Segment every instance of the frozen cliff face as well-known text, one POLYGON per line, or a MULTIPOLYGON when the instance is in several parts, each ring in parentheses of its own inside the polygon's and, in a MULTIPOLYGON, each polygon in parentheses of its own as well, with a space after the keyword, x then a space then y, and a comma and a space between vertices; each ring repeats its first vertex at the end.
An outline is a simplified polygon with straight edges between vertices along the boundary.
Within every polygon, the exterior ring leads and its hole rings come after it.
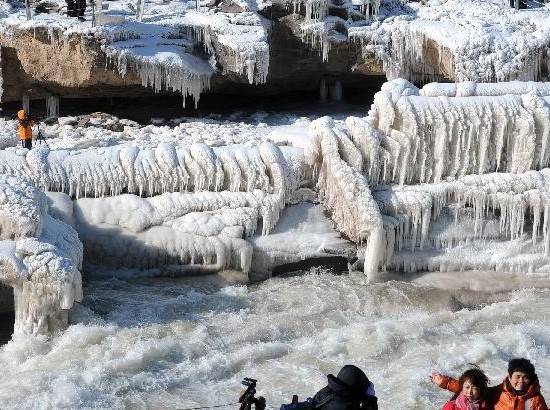
POLYGON ((202 93, 210 91, 271 95, 298 89, 314 90, 322 87, 327 77, 335 77, 355 88, 366 75, 383 75, 390 79, 401 78, 422 82, 444 78, 459 81, 540 81, 548 78, 549 63, 546 51, 550 42, 550 15, 547 8, 533 3, 527 13, 519 13, 499 2, 458 1, 332 0, 227 1, 218 7, 210 7, 205 1, 166 1, 147 5, 137 13, 133 2, 102 2, 109 10, 97 9, 94 21, 90 10, 85 11, 88 21, 82 22, 59 13, 35 14, 28 21, 23 2, 0 2, 0 45, 3 49, 0 78, 0 95, 4 101, 19 101, 27 93, 33 99, 47 99, 54 95, 89 98, 118 96, 120 87, 125 87, 128 95, 151 95, 140 86, 159 92, 174 92, 193 99, 196 106, 202 93))
POLYGON ((54 218, 48 214, 48 204, 45 194, 23 179, 3 174, 0 177, 0 229, 1 233, 0 250, 0 282, 13 288, 15 317, 14 332, 29 334, 44 333, 67 326, 67 314, 74 302, 82 300, 82 290, 80 269, 82 258, 82 246, 74 229, 60 220, 54 218))

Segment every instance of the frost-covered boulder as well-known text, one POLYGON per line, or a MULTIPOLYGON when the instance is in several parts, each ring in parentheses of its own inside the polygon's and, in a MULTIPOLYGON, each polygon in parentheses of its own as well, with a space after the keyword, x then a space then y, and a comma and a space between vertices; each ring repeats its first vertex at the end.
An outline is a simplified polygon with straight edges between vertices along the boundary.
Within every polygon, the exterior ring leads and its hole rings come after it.
POLYGON ((0 177, 0 230, 1 234, 0 249, 0 282, 13 288, 15 317, 14 334, 33 334, 44 333, 65 327, 68 319, 68 312, 74 302, 82 300, 82 287, 80 270, 82 259, 82 245, 75 230, 70 226, 48 214, 48 202, 45 194, 25 180, 3 174, 0 177))

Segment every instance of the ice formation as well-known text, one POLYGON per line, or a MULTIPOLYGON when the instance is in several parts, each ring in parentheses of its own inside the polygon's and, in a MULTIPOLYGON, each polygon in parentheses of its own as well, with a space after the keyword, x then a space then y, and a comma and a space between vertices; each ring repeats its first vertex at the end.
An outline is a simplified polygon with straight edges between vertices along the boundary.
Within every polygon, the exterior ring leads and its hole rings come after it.
POLYGON ((367 242, 367 252, 365 256, 365 271, 370 272, 377 270, 382 236, 382 219, 378 206, 371 195, 368 183, 361 173, 362 167, 362 158, 360 152, 351 142, 347 136, 337 131, 328 117, 316 121, 312 125, 317 131, 320 138, 321 154, 321 164, 318 178, 319 198, 323 204, 329 211, 338 230, 344 233, 353 241, 357 243, 367 242))
POLYGON ((2 172, 27 178, 43 189, 66 193, 77 198, 84 196, 99 198, 109 196, 103 199, 76 199, 75 204, 76 226, 86 249, 87 258, 119 266, 157 267, 169 263, 196 265, 196 269, 220 270, 228 267, 249 271, 253 247, 244 239, 256 231, 258 220, 262 223, 261 232, 264 236, 274 227, 289 197, 298 185, 301 165, 292 148, 285 149, 268 142, 253 147, 229 146, 214 148, 202 143, 179 147, 163 142, 153 149, 124 145, 82 151, 34 149, 23 155, 14 155, 13 148, 0 152, 3 164, 2 172), (118 243, 114 247, 107 238, 117 231, 118 243), (118 196, 124 191, 139 194, 118 196))
POLYGON ((450 1, 443 3, 430 2, 429 7, 413 4, 404 5, 402 16, 393 15, 374 24, 354 27, 350 27, 348 33, 350 39, 361 42, 365 55, 382 60, 388 79, 405 78, 416 81, 424 81, 435 78, 438 69, 445 77, 461 81, 508 81, 512 80, 533 81, 540 81, 545 74, 548 64, 545 51, 550 37, 545 21, 548 17, 547 10, 541 9, 541 14, 531 21, 513 9, 503 8, 501 3, 458 2, 450 1), (476 9, 475 13, 465 15, 463 12, 476 9))
POLYGON ((284 156, 292 156, 291 150, 266 142, 257 147, 233 146, 213 148, 203 143, 198 143, 182 147, 163 142, 154 148, 140 148, 130 145, 121 145, 77 151, 65 149, 49 150, 43 147, 31 150, 25 155, 14 155, 14 147, 0 152, 0 172, 26 178, 45 190, 64 192, 77 198, 82 196, 101 197, 108 195, 118 195, 124 191, 142 196, 150 196, 164 192, 185 191, 250 191, 257 189, 279 194, 283 200, 297 183, 299 172, 284 156))
POLYGON ((57 96, 52 96, 54 95, 50 96, 46 99, 46 113, 47 117, 58 117, 59 115, 59 97, 57 96))
MULTIPOLYGON (((0 172, 22 176, 45 190, 60 191, 75 197, 76 225, 90 259, 119 266, 158 267, 167 264, 188 264, 184 269, 213 271, 228 268, 246 271, 251 269, 253 253, 249 238, 260 223, 262 236, 269 234, 279 219, 279 212, 291 201, 312 197, 298 188, 316 183, 318 195, 338 231, 359 246, 365 273, 388 269, 414 270, 425 269, 475 268, 541 271, 550 266, 550 232, 548 190, 550 98, 545 84, 515 82, 492 84, 467 82, 452 84, 431 83, 420 89, 404 79, 398 79, 382 85, 366 117, 348 117, 344 122, 325 117, 311 123, 307 140, 271 136, 272 140, 296 145, 290 148, 260 139, 247 145, 210 146, 204 143, 177 144, 164 142, 148 146, 121 144, 83 150, 37 148, 23 155, 14 155, 11 147, 0 153, 0 172), (524 256, 492 258, 445 258, 442 254, 455 252, 460 248, 489 249, 491 243, 505 244, 515 242, 530 249, 524 256)), ((150 128, 152 134, 163 131, 150 128)))
MULTIPOLYGON (((210 78, 214 72, 211 66, 203 60, 185 51, 185 46, 189 47, 188 41, 171 39, 170 41, 163 39, 161 43, 156 46, 153 54, 150 48, 146 46, 147 42, 140 39, 130 39, 123 41, 119 41, 104 47, 104 51, 109 59, 114 62, 119 73, 124 76, 129 69, 139 74, 143 86, 150 86, 157 92, 166 89, 180 92, 183 97, 191 96, 197 106, 201 93, 210 88, 210 78)), ((185 107, 185 97, 182 103, 185 107)))
POLYGON ((139 73, 143 86, 150 86, 157 92, 164 89, 179 91, 183 96, 191 96, 197 106, 201 93, 210 88, 210 79, 217 69, 216 64, 221 63, 224 73, 233 72, 239 74, 245 74, 250 84, 260 84, 266 81, 269 65, 269 47, 267 41, 267 32, 260 16, 251 12, 245 12, 232 15, 220 15, 207 17, 199 12, 187 10, 177 20, 173 15, 166 22, 164 27, 153 30, 144 29, 137 26, 119 25, 101 27, 101 31, 106 43, 102 47, 108 58, 123 77, 129 70, 139 73), (225 56, 221 61, 210 57, 210 61, 196 55, 194 48, 201 48, 215 58, 216 48, 223 45, 223 51, 217 49, 217 53, 225 56))
POLYGON ((371 126, 385 132, 380 144, 390 155, 389 171, 383 182, 415 183, 438 182, 447 178, 457 178, 468 174, 501 171, 521 173, 533 169, 547 167, 550 159, 547 144, 550 127, 550 109, 546 97, 533 94, 512 94, 489 96, 480 96, 476 98, 443 96, 429 97, 419 95, 410 86, 403 96, 398 89, 382 89, 375 97, 375 101, 369 113, 369 121, 371 126))
POLYGON ((321 119, 312 124, 312 130, 317 137, 320 155, 307 157, 320 168, 318 182, 320 199, 330 212, 337 228, 356 243, 366 240, 365 273, 375 273, 379 267, 412 271, 420 269, 463 269, 474 268, 534 271, 547 269, 549 265, 550 226, 549 189, 547 181, 549 176, 548 131, 550 127, 549 99, 545 96, 547 89, 544 84, 527 83, 477 84, 473 83, 445 84, 429 84, 421 90, 403 79, 387 82, 377 94, 367 118, 348 117, 345 129, 336 127, 329 119, 321 119), (451 262, 440 255, 437 251, 475 243, 476 248, 483 249, 491 242, 517 241, 524 244, 528 237, 532 250, 521 258, 454 258, 451 262), (488 95, 477 95, 485 90, 488 95))
POLYGON ((74 301, 82 300, 82 290, 80 268, 82 260, 82 245, 75 230, 64 222, 54 218, 48 214, 48 203, 45 194, 23 179, 1 174, 0 179, 0 262, 2 266, 0 280, 3 284, 13 287, 15 317, 14 334, 39 334, 66 327, 68 318, 68 312, 74 301))
MULTIPOLYGON (((233 269, 250 272, 257 257, 283 263, 293 248, 299 256, 325 255, 321 241, 308 241, 308 247, 293 247, 292 236, 298 235, 299 227, 280 232, 286 243, 277 248, 277 239, 261 239, 275 230, 283 207, 298 200, 318 199, 340 234, 354 244, 366 274, 393 269, 410 272, 424 270, 494 269, 527 272, 547 272, 550 267, 550 89, 543 83, 476 83, 469 81, 452 84, 430 83, 420 89, 402 78, 383 84, 366 117, 348 117, 344 121, 323 117, 287 134, 289 125, 242 144, 214 146, 192 140, 173 142, 175 133, 165 140, 157 139, 168 127, 143 127, 142 138, 113 145, 111 134, 101 147, 61 148, 37 147, 29 151, 11 147, 0 151, 0 171, 4 176, 4 198, 10 198, 15 185, 26 187, 17 197, 15 211, 10 200, 0 207, 3 259, 14 273, 3 281, 13 287, 22 315, 17 323, 21 332, 32 333, 62 325, 64 312, 80 295, 78 266, 83 249, 70 227, 59 221, 38 189, 65 193, 73 197, 71 213, 88 261, 117 266, 174 270, 197 273, 233 269), (40 292, 50 295, 39 307, 24 305, 40 292), (47 319, 32 312, 42 312, 46 304, 52 312, 47 319), (18 294, 17 283, 26 284, 18 294)), ((134 133, 128 131, 123 135, 131 140, 134 133)))
POLYGON ((167 193, 149 198, 142 198, 132 195, 99 199, 86 198, 75 201, 75 212, 76 226, 83 242, 87 258, 109 265, 145 268, 157 267, 169 264, 188 265, 180 269, 195 271, 216 271, 231 268, 249 272, 252 259, 252 245, 244 239, 256 232, 258 220, 262 221, 262 234, 266 235, 277 222, 282 205, 280 194, 269 194, 257 189, 250 192, 215 192, 167 193), (107 237, 114 235, 117 239, 114 244, 107 237))

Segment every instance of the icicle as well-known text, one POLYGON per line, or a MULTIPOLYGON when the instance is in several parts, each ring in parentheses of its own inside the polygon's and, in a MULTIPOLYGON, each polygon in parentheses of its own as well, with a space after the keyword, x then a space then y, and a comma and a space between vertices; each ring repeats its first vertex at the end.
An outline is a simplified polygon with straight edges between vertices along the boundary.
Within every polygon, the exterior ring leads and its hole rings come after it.
POLYGON ((26 92, 22 97, 22 107, 25 111, 30 112, 30 98, 28 94, 26 92))
POLYGON ((135 17, 137 21, 141 22, 143 17, 145 5, 145 0, 137 0, 136 9, 136 13, 135 17))
POLYGON ((58 117, 59 115, 59 97, 54 95, 51 95, 47 97, 46 102, 46 115, 49 117, 58 117))

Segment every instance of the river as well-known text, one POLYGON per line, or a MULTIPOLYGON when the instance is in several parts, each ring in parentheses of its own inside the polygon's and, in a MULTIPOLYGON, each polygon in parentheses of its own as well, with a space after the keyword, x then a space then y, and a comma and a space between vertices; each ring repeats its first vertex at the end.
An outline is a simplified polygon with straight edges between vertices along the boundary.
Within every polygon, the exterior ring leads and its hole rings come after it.
MULTIPOLYGON (((240 276, 236 273, 198 278, 134 278, 131 271, 103 272, 84 282, 85 299, 71 313, 71 324, 67 330, 51 337, 18 337, 0 349, 0 403, 3 409, 183 409, 235 403, 243 377, 258 379, 257 394, 266 397, 268 408, 277 409, 295 394, 304 399, 326 384, 326 373, 337 373, 342 364, 353 363, 364 369, 375 386, 381 409, 439 409, 451 395, 429 383, 428 376, 433 368, 456 376, 471 363, 481 366, 495 385, 505 374, 506 362, 514 356, 527 357, 535 363, 544 391, 550 384, 550 311, 548 278, 487 272, 441 273, 411 275, 387 274, 372 283, 361 273, 336 274, 318 267, 293 276, 288 275, 245 286, 239 283, 240 276)), ((220 408, 238 408, 235 404, 220 408)))

